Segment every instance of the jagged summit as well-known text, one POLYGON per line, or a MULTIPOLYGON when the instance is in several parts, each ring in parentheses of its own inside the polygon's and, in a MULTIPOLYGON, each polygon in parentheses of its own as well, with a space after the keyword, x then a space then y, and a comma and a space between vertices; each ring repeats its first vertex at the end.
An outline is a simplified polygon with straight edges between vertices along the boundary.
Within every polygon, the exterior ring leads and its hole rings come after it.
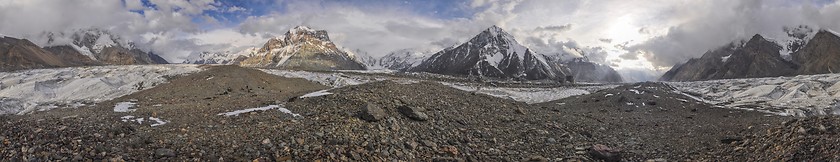
POLYGON ((329 38, 328 33, 324 30, 317 30, 304 26, 298 26, 289 30, 284 36, 271 39, 260 48, 254 56, 250 57, 239 63, 240 65, 252 67, 275 68, 306 70, 362 70, 366 67, 356 59, 352 54, 338 48, 329 38))
POLYGON ((499 78, 524 79, 534 80, 537 79, 552 79, 556 77, 555 74, 545 62, 542 57, 538 57, 532 51, 518 43, 512 36, 497 26, 491 26, 466 42, 453 48, 441 51, 433 55, 416 67, 410 70, 451 75, 466 75, 499 78))
POLYGON ((787 59, 784 58, 782 52, 785 48, 757 33, 740 46, 733 43, 705 53, 702 57, 693 59, 679 66, 675 66, 661 77, 660 80, 667 81, 690 81, 701 80, 724 79, 765 77, 783 76, 787 76, 796 74, 797 65, 787 59))
POLYGON ((313 38, 319 40, 319 41, 330 42, 327 31, 323 30, 316 30, 311 28, 307 26, 296 26, 288 31, 284 36, 284 40, 288 42, 303 42, 307 39, 309 39, 313 38))

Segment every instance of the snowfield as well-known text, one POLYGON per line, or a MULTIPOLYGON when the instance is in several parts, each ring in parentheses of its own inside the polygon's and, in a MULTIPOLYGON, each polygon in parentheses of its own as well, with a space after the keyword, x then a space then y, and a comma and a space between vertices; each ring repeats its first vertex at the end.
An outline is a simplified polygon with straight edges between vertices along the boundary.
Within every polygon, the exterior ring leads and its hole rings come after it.
MULTIPOLYGON (((618 87, 618 85, 598 85, 594 84, 586 86, 576 87, 538 88, 509 88, 501 87, 479 86, 458 83, 440 82, 440 83, 460 90, 480 93, 496 97, 517 100, 515 101, 525 102, 529 104, 547 102, 573 96, 582 95, 605 89, 618 87)), ((357 85, 375 81, 390 80, 402 84, 412 84, 420 82, 422 79, 409 79, 396 77, 380 76, 359 75, 347 74, 340 72, 328 73, 286 70, 266 69, 260 69, 265 72, 271 74, 289 78, 301 78, 335 88, 351 85, 357 85)), ((332 94, 323 90, 302 96, 307 97, 332 94)), ((383 73, 375 71, 365 73, 383 73)))
POLYGON ((23 114, 35 111, 43 111, 59 107, 78 107, 116 98, 142 90, 148 89, 160 84, 167 82, 166 77, 193 73, 204 70, 196 65, 127 65, 123 66, 103 66, 77 67, 53 69, 39 69, 11 72, 0 72, 0 114, 23 114))
POLYGON ((530 104, 547 102, 574 96, 589 94, 600 90, 618 87, 618 85, 605 85, 593 86, 571 87, 541 88, 516 88, 494 87, 481 87, 455 83, 448 83, 440 82, 443 84, 460 90, 480 93, 496 97, 509 99, 530 104))
POLYGON ((803 116, 826 115, 832 114, 836 115, 840 115, 840 74, 824 74, 820 75, 805 75, 790 77, 735 79, 689 82, 667 82, 672 86, 683 92, 687 92, 689 96, 701 97, 703 101, 712 104, 729 108, 755 110, 767 112, 779 115, 788 116, 803 116))

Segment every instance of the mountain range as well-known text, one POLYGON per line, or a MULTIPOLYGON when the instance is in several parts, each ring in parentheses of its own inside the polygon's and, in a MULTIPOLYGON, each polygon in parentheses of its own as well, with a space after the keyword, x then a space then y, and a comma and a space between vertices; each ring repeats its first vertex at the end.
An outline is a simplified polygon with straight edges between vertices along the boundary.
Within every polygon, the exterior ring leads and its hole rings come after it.
POLYGON ((26 39, 21 39, 10 37, 0 37, 0 71, 7 71, 42 68, 50 68, 80 66, 105 65, 157 64, 164 64, 169 62, 155 54, 148 53, 134 47, 131 42, 124 41, 119 37, 105 30, 95 29, 87 29, 66 33, 45 33, 41 35, 47 41, 45 46, 41 47, 26 39))
POLYGON ((662 76, 659 80, 666 81, 688 81, 724 79, 770 77, 814 74, 835 73, 840 70, 840 37, 835 33, 828 30, 807 30, 810 28, 801 26, 796 30, 785 28, 791 38, 786 38, 787 41, 775 42, 757 34, 745 42, 736 41, 725 46, 706 52, 702 57, 690 59, 685 63, 676 65, 662 76))
MULTIPOLYGON (((622 82, 621 77, 611 67, 591 62, 585 58, 575 58, 560 54, 540 54, 518 43, 513 36, 497 26, 493 26, 481 32, 466 42, 438 51, 428 48, 413 48, 397 50, 381 57, 374 57, 360 49, 350 50, 341 48, 330 40, 327 31, 314 29, 304 26, 298 26, 291 29, 282 36, 270 39, 264 44, 239 51, 229 50, 212 52, 208 51, 199 53, 187 59, 182 63, 199 64, 233 64, 249 67, 306 70, 345 70, 388 69, 404 72, 425 72, 449 75, 486 77, 491 78, 521 80, 566 80, 570 77, 582 82, 622 82)), ((7 37, 2 39, 0 50, 3 54, 0 58, 5 61, 1 70, 6 71, 12 70, 77 66, 146 64, 167 63, 157 55, 137 49, 132 42, 125 41, 118 36, 105 30, 95 29, 85 29, 72 32, 45 33, 41 35, 47 40, 43 48, 27 40, 7 37)))
POLYGON ((189 59, 183 63, 206 64, 235 64, 250 67, 292 69, 305 70, 350 70, 373 69, 388 69, 403 72, 426 72, 450 75, 487 77, 504 79, 527 80, 549 79, 556 80, 565 80, 567 76, 572 76, 579 81, 592 82, 622 82, 621 77, 611 67, 590 62, 586 58, 573 59, 565 55, 553 54, 539 54, 518 43, 512 36, 495 25, 481 32, 467 42, 443 49, 437 52, 430 48, 412 48, 396 50, 381 57, 375 57, 365 51, 358 49, 351 50, 340 48, 330 40, 326 31, 312 29, 305 26, 299 26, 291 29, 281 37, 269 39, 260 49, 251 48, 242 52, 203 52, 195 58, 189 59))

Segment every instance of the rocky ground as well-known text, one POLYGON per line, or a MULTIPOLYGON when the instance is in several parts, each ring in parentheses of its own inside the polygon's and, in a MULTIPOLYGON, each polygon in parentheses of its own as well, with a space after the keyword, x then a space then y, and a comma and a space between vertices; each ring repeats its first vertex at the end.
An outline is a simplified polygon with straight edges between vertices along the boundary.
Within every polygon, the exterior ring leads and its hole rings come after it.
POLYGON ((12 161, 78 160, 153 161, 371 161, 606 161, 719 161, 838 160, 836 148, 838 119, 834 117, 792 119, 755 112, 720 108, 697 101, 674 90, 668 85, 656 83, 640 83, 539 104, 529 104, 456 89, 434 82, 405 83, 386 81, 329 89, 325 86, 301 79, 289 79, 267 74, 257 70, 232 66, 217 66, 203 72, 171 79, 170 83, 88 107, 59 109, 20 116, 0 116, 0 146, 0 158, 12 161), (258 107, 268 109, 227 116, 223 113, 258 107), (135 103, 128 111, 114 112, 115 105, 135 103), (321 95, 309 94, 323 89, 321 95))

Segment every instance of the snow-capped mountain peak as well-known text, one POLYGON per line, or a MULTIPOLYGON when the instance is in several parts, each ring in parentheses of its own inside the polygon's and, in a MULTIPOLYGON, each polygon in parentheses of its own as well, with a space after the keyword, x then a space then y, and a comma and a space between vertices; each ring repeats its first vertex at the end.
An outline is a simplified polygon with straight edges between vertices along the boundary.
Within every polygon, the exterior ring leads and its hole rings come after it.
POLYGON ((805 25, 801 25, 796 27, 783 27, 783 30, 787 36, 784 36, 776 38, 772 38, 771 40, 779 45, 783 48, 779 51, 782 57, 786 60, 791 61, 791 54, 796 52, 807 44, 816 34, 817 30, 805 25))
POLYGON ((478 34, 467 42, 454 48, 448 48, 433 55, 411 70, 415 71, 421 71, 444 74, 468 75, 502 78, 533 79, 544 79, 557 77, 542 57, 538 57, 531 51, 517 42, 514 37, 497 26, 493 26, 478 34))
MULTIPOLYGON (((509 56, 516 55, 520 60, 524 59, 524 56, 528 49, 528 48, 522 45, 515 40, 513 36, 505 31, 499 27, 494 25, 484 31, 474 38, 469 42, 476 43, 484 43, 483 46, 485 48, 496 48, 505 50, 505 54, 509 56), (483 38, 490 40, 488 41, 479 40, 483 38), (501 47, 493 47, 495 46, 503 46, 501 47)), ((494 53, 490 56, 484 56, 488 61, 493 62, 497 64, 501 62, 500 59, 504 56, 499 56, 494 53)))
POLYGON ((281 38, 280 37, 271 39, 252 57, 250 57, 240 63, 240 65, 256 67, 281 68, 306 69, 315 70, 345 70, 354 69, 352 70, 364 69, 364 65, 358 61, 353 54, 341 49, 328 39, 329 37, 326 30, 315 30, 305 26, 298 26, 291 29, 281 38))
POLYGON ((234 64, 241 60, 236 59, 244 58, 252 56, 258 52, 259 48, 255 47, 250 47, 243 50, 238 51, 234 49, 227 50, 215 52, 211 52, 207 51, 192 56, 184 61, 183 63, 196 64, 234 64))

